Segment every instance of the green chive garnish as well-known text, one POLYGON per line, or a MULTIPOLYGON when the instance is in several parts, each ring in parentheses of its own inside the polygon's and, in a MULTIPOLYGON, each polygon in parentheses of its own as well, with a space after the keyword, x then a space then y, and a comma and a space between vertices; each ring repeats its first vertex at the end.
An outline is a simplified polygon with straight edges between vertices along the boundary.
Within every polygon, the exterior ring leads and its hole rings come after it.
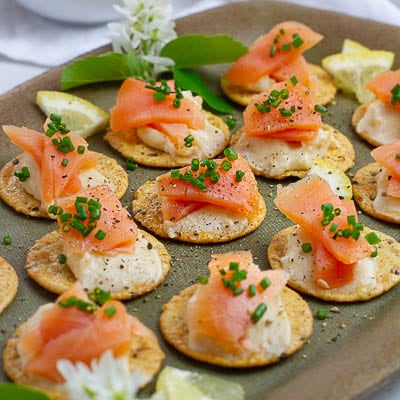
POLYGON ((198 282, 201 284, 207 284, 208 282, 208 277, 206 276, 199 276, 198 278, 198 282))
POLYGON ((93 301, 101 305, 102 305, 111 298, 110 291, 106 291, 100 288, 96 287, 94 290, 88 293, 88 297, 93 301))
POLYGON ((134 171, 137 167, 137 163, 136 165, 135 161, 133 157, 128 157, 126 161, 126 169, 130 171, 134 171))
POLYGON ((77 148, 77 153, 79 154, 83 154, 85 150, 85 147, 81 145, 80 144, 77 148))
POLYGON ((301 246, 302 251, 305 253, 310 253, 312 251, 312 247, 311 243, 310 243, 306 242, 308 243, 303 243, 301 246))
POLYGON ((243 171, 239 170, 237 170, 235 176, 236 183, 237 182, 241 182, 245 174, 243 171))
POLYGON ((321 114, 326 114, 328 110, 327 108, 321 105, 317 105, 319 104, 315 105, 314 110, 315 111, 321 114))
POLYGON ((106 236, 106 232, 105 232, 102 230, 98 230, 95 235, 95 238, 99 240, 103 240, 106 236))
POLYGON ((111 305, 109 306, 104 309, 104 313, 107 317, 111 317, 115 315, 117 310, 116 309, 114 306, 111 305))
POLYGON ((248 288, 248 293, 250 297, 254 297, 256 294, 256 286, 254 284, 250 284, 248 288))
POLYGON ((265 290, 271 285, 271 284, 270 280, 266 277, 264 278, 260 281, 260 285, 264 291, 265 290))
POLYGON ((229 147, 224 150, 224 156, 230 161, 234 161, 238 159, 238 156, 234 149, 230 147, 229 147))
POLYGON ((61 253, 62 254, 59 254, 57 258, 58 258, 59 265, 60 264, 65 264, 67 260, 67 259, 66 255, 61 253))
POLYGON ((63 158, 62 162, 61 163, 62 166, 65 167, 68 165, 68 159, 67 158, 63 158))
POLYGON ((3 239, 3 244, 6 245, 11 245, 12 241, 12 239, 10 235, 8 234, 4 236, 3 239))
POLYGON ((251 315, 251 321, 252 319, 253 323, 257 323, 263 316, 267 310, 267 305, 264 303, 260 303, 251 315))
POLYGON ((227 118, 226 123, 229 129, 231 130, 235 128, 236 127, 236 123, 237 123, 236 119, 232 117, 228 117, 230 118, 227 118))
POLYGON ((375 232, 371 232, 366 235, 365 234, 365 238, 369 244, 373 245, 377 244, 382 241, 381 240, 377 235, 375 232))
POLYGON ((328 312, 326 308, 322 307, 321 307, 317 309, 316 314, 316 318, 319 320, 325 320, 327 318, 328 312))
POLYGON ((296 76, 294 74, 290 79, 290 80, 294 87, 298 82, 298 80, 296 76))
POLYGON ((239 267, 239 263, 235 262, 230 262, 229 266, 229 270, 234 271, 238 271, 239 267))

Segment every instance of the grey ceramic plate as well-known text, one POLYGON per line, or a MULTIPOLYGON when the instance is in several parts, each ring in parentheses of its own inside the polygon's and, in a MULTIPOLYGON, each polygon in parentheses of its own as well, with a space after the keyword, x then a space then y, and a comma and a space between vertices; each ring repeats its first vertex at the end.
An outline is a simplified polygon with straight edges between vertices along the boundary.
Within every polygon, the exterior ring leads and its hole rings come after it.
MULTIPOLYGON (((400 367, 400 319, 397 312, 400 306, 400 290, 397 288, 379 298, 366 303, 339 305, 340 313, 330 313, 325 325, 316 319, 313 334, 309 343, 299 352, 275 365, 263 368, 231 370, 211 366, 193 361, 176 352, 160 338, 161 344, 167 355, 166 364, 212 374, 239 382, 245 387, 247 399, 343 399, 366 396, 398 375, 400 367)), ((256 1, 229 5, 179 20, 176 25, 179 33, 230 34, 247 44, 282 20, 300 20, 325 35, 324 42, 306 53, 308 60, 318 64, 324 56, 339 52, 344 38, 352 38, 372 48, 396 51, 400 48, 400 32, 398 28, 332 13, 267 1, 256 1)), ((148 295, 126 303, 130 312, 138 316, 158 334, 158 322, 161 306, 180 290, 193 283, 199 274, 204 274, 211 253, 250 248, 261 267, 267 269, 266 250, 272 235, 290 223, 272 208, 276 182, 259 179, 260 191, 265 195, 269 211, 266 220, 256 232, 242 239, 218 246, 195 246, 165 242, 173 258, 173 267, 164 285, 148 295)), ((0 254, 14 266, 20 278, 20 285, 16 299, 0 317, 0 352, 15 328, 33 314, 39 305, 54 300, 54 296, 39 287, 28 279, 23 268, 26 251, 36 239, 55 228, 54 223, 22 216, 0 203, 0 236, 8 232, 14 240, 11 246, 0 245, 0 254)), ((59 90, 61 67, 52 70, 0 97, 0 124, 17 124, 40 130, 44 117, 34 103, 37 90, 59 90)), ((350 123, 351 115, 357 104, 353 97, 339 94, 335 103, 329 106, 329 114, 323 119, 349 136, 357 149, 357 162, 354 171, 371 160, 369 155, 370 147, 353 133, 350 123)), ((113 104, 118 84, 105 84, 85 87, 73 92, 107 109, 113 104)), ((122 201, 129 206, 136 188, 162 171, 140 168, 130 174, 130 189, 122 201)), ((0 167, 20 152, 0 133, 0 167)), ((200 71, 218 94, 218 79, 227 66, 214 66, 200 71)), ((102 140, 102 133, 90 139, 91 148, 109 154, 123 164, 123 159, 102 140)), ((398 227, 378 222, 362 214, 361 219, 365 224, 384 231, 399 240, 398 227)), ((314 311, 322 305, 329 309, 336 304, 320 302, 310 298, 309 303, 314 311)), ((0 368, 0 381, 8 380, 0 368)), ((238 107, 235 116, 241 115, 238 107)), ((395 67, 400 68, 398 59, 395 67)), ((152 390, 151 385, 145 393, 152 390)))

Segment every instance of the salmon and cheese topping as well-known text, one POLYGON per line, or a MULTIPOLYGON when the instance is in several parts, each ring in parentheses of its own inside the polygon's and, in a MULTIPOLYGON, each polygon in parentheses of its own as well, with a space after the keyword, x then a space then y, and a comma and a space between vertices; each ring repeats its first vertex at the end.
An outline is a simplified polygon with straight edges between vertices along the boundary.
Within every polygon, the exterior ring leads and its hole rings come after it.
POLYGON ((208 158, 216 156, 221 148, 225 147, 226 139, 224 132, 218 127, 213 125, 202 110, 202 97, 192 95, 191 91, 183 91, 178 88, 174 88, 174 82, 162 80, 160 84, 152 85, 134 78, 128 78, 122 85, 117 95, 116 104, 110 111, 110 129, 115 132, 130 131, 133 136, 137 136, 148 147, 170 154, 179 164, 194 157, 203 158, 208 158))
POLYGON ((357 132, 366 140, 374 145, 381 145, 391 143, 400 139, 399 124, 400 126, 400 70, 394 71, 387 71, 373 78, 367 82, 366 87, 377 96, 377 99, 360 106, 353 116, 353 124, 357 132))
POLYGON ((378 162, 381 167, 376 179, 376 196, 373 202, 373 207, 378 213, 387 215, 396 219, 396 220, 400 220, 400 139, 398 141, 377 147, 371 153, 372 157, 378 162))
POLYGON ((118 292, 139 282, 158 282, 163 276, 163 270, 162 259, 157 250, 147 238, 139 232, 135 223, 128 212, 123 206, 113 191, 107 185, 102 185, 80 192, 76 195, 56 200, 55 205, 51 206, 49 212, 56 215, 60 233, 62 237, 65 261, 75 276, 86 289, 93 289, 98 286, 113 293, 118 292))
POLYGON ((211 354, 229 359, 256 353, 262 353, 265 358, 278 357, 284 353, 291 341, 291 330, 289 320, 280 297, 280 292, 287 282, 288 274, 283 271, 261 271, 254 261, 249 251, 214 255, 209 265, 210 276, 201 278, 193 295, 189 300, 186 308, 185 317, 188 330, 188 346, 190 350, 206 354, 211 354))
POLYGON ((334 134, 335 130, 329 126, 322 123, 321 113, 326 112, 325 108, 316 104, 314 94, 305 86, 292 79, 276 84, 264 92, 253 97, 252 103, 247 106, 244 112, 244 128, 235 134, 232 141, 232 147, 240 154, 249 161, 254 173, 272 177, 279 177, 291 170, 301 170, 306 171, 311 167, 313 158, 323 158, 329 150, 338 147, 334 134))
POLYGON ((161 199, 161 209, 165 228, 171 238, 178 236, 180 232, 224 232, 228 231, 233 234, 241 231, 247 226, 250 216, 258 214, 260 201, 257 183, 254 176, 246 160, 236 154, 230 147, 224 150, 224 157, 220 159, 210 160, 193 159, 190 166, 173 170, 169 173, 159 176, 156 181, 157 192, 161 199))
POLYGON ((305 51, 314 46, 322 40, 323 36, 303 24, 293 21, 287 21, 276 25, 266 34, 258 38, 251 46, 248 52, 234 63, 226 74, 226 78, 231 84, 242 87, 250 91, 259 93, 267 89, 274 83, 286 80, 295 74, 301 83, 309 87, 313 87, 313 79, 307 63, 302 55, 305 51))
POLYGON ((279 189, 275 202, 278 209, 287 217, 298 225, 297 229, 290 236, 285 255, 281 261, 285 270, 290 271, 291 275, 290 279, 306 279, 311 276, 317 286, 323 289, 339 288, 350 291, 354 289, 354 285, 361 284, 373 287, 376 283, 376 263, 377 251, 375 245, 381 241, 374 231, 363 236, 364 226, 357 220, 357 213, 353 201, 340 199, 332 190, 328 184, 318 176, 311 176, 279 189))
POLYGON ((109 299, 109 294, 98 289, 88 294, 82 288, 80 284, 76 283, 53 303, 43 305, 38 310, 22 327, 17 347, 18 354, 21 359, 23 374, 61 384, 64 380, 57 369, 57 362, 62 359, 70 361, 74 363, 81 362, 89 366, 92 360, 97 359, 107 350, 112 350, 115 357, 128 357, 131 348, 132 334, 147 335, 151 334, 136 318, 128 314, 122 303, 109 299))
POLYGON ((53 114, 51 120, 46 123, 46 132, 42 133, 26 128, 7 125, 2 126, 4 131, 14 144, 24 151, 16 164, 14 174, 19 180, 25 191, 41 202, 40 208, 46 211, 51 204, 59 197, 69 196, 80 191, 85 188, 101 184, 105 184, 115 190, 115 184, 97 170, 98 160, 98 153, 89 150, 86 140, 70 131, 62 124, 58 116, 53 114))

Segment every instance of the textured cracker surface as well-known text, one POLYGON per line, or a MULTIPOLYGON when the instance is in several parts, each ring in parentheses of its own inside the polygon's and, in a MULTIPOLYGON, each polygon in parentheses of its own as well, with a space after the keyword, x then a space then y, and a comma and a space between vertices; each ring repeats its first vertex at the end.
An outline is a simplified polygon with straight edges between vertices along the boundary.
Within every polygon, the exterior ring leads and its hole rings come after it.
MULTIPOLYGON (((125 158, 132 157, 137 163, 152 167, 159 167, 170 168, 188 165, 191 161, 192 157, 178 162, 169 154, 159 150, 150 147, 143 143, 136 133, 135 129, 125 131, 117 132, 109 130, 103 138, 115 149, 122 154, 125 158)), ((203 111, 206 115, 207 120, 213 125, 222 130, 224 134, 225 141, 217 151, 214 156, 208 158, 213 158, 220 154, 228 144, 230 139, 230 133, 229 129, 225 123, 221 118, 206 111, 203 111)))
POLYGON ((4 258, 0 257, 0 315, 4 310, 14 299, 17 292, 18 286, 18 276, 13 268, 4 258))
MULTIPOLYGON (((4 165, 0 172, 0 198, 11 207, 17 211, 26 215, 34 217, 49 218, 48 213, 40 209, 40 202, 31 195, 25 191, 18 178, 13 175, 15 168, 19 166, 15 162, 20 158, 18 157, 4 165)), ((99 154, 98 165, 97 169, 101 173, 115 184, 118 198, 122 198, 128 187, 128 176, 124 169, 113 159, 103 154, 99 154)))
POLYGON ((241 355, 229 359, 211 354, 207 354, 191 350, 188 346, 188 329, 184 317, 187 304, 189 300, 195 292, 197 285, 193 285, 185 289, 171 299, 168 303, 163 306, 163 310, 160 319, 160 326, 161 332, 166 341, 178 350, 189 357, 205 362, 226 367, 236 368, 260 366, 278 362, 281 358, 291 355, 302 347, 311 334, 313 329, 313 318, 308 305, 297 293, 287 287, 283 289, 281 295, 282 301, 289 318, 291 330, 291 342, 289 346, 280 357, 267 358, 258 352, 241 355))
MULTIPOLYGON (((352 291, 345 291, 340 288, 328 289, 322 289, 313 282, 297 281, 289 279, 288 285, 294 289, 306 294, 328 301, 346 302, 365 301, 380 295, 392 288, 400 282, 400 244, 393 238, 375 230, 381 240, 376 246, 378 250, 376 278, 376 286, 372 288, 364 286, 359 286, 352 291)), ((283 268, 281 258, 285 255, 289 236, 297 226, 291 226, 277 233, 271 240, 267 253, 270 264, 273 269, 279 269, 283 268)), ((371 231, 369 228, 365 227, 363 233, 366 234, 371 231)))
MULTIPOLYGON (((354 165, 355 157, 355 151, 353 146, 349 139, 343 134, 331 126, 324 124, 324 129, 328 129, 333 132, 333 138, 337 143, 337 147, 329 148, 326 154, 322 158, 335 166, 342 171, 346 171, 354 165)), ((251 160, 245 157, 249 163, 252 170, 255 175, 259 175, 268 178, 277 179, 281 180, 290 177, 295 177, 302 178, 306 176, 309 170, 290 170, 278 175, 271 176, 265 171, 261 169, 255 168, 251 160)), ((231 142, 233 146, 238 142, 240 138, 245 132, 245 128, 243 127, 233 135, 231 142)))
MULTIPOLYGON (((160 196, 157 194, 156 185, 156 181, 148 181, 141 185, 135 194, 135 198, 132 203, 132 215, 136 221, 156 235, 163 238, 169 238, 167 233, 163 226, 163 216, 161 210, 160 196)), ((260 193, 259 198, 259 206, 257 215, 249 217, 249 222, 243 231, 236 234, 228 233, 200 232, 194 236, 194 234, 189 232, 181 232, 179 237, 174 238, 174 240, 193 243, 212 243, 225 242, 246 235, 259 227, 263 221, 266 215, 266 206, 264 200, 260 193)))
MULTIPOLYGON (((60 264, 58 260, 58 255, 64 252, 62 237, 58 231, 53 231, 36 241, 34 246, 28 251, 26 261, 25 268, 29 277, 35 281, 41 286, 53 293, 60 294, 67 290, 77 280, 67 264, 60 264)), ((162 283, 170 269, 170 260, 171 258, 164 245, 145 231, 139 230, 138 235, 148 241, 158 253, 162 264, 162 275, 160 279, 156 281, 142 282, 134 282, 131 287, 127 287, 120 291, 111 293, 111 297, 118 300, 125 300, 142 295, 151 291, 162 283)))
MULTIPOLYGON (((42 390, 47 393, 52 400, 68 400, 67 394, 59 389, 55 383, 48 379, 35 375, 23 373, 21 356, 18 351, 18 344, 19 338, 24 329, 25 324, 21 324, 7 342, 6 347, 3 353, 3 364, 5 372, 9 378, 17 384, 30 386, 42 390)), ((133 334, 131 344, 131 349, 129 355, 129 361, 131 372, 137 368, 141 368, 142 372, 152 378, 159 370, 165 357, 164 353, 161 349, 153 332, 146 327, 144 327, 148 335, 133 334)))
MULTIPOLYGON (((336 94, 336 88, 330 75, 325 70, 318 66, 313 64, 308 64, 315 79, 317 89, 315 95, 316 104, 326 105, 334 99, 336 94)), ((221 88, 228 98, 237 103, 243 106, 246 106, 250 104, 254 95, 258 94, 258 93, 250 91, 239 86, 231 84, 224 74, 221 78, 221 88)))

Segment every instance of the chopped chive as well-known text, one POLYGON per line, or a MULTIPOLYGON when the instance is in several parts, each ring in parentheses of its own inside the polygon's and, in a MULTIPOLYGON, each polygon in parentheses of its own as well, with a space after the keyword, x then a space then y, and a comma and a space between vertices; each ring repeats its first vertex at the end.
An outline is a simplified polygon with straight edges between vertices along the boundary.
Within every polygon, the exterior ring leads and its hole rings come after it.
POLYGON ((400 159, 400 154, 396 154, 395 157, 396 159, 400 159))
POLYGON ((62 122, 62 118, 61 115, 54 113, 50 113, 49 118, 52 122, 56 123, 60 123, 62 122))
POLYGON ((104 314, 108 317, 113 317, 115 315, 117 310, 116 309, 113 305, 109 305, 111 306, 107 306, 104 310, 104 314))
POLYGON ((282 50, 286 51, 290 51, 291 49, 291 44, 289 43, 285 43, 281 46, 282 50))
POLYGON ((133 157, 128 157, 126 160, 126 169, 130 171, 132 171, 136 170, 137 166, 133 157))
POLYGON ((304 43, 303 39, 299 36, 300 35, 296 33, 293 35, 293 39, 292 43, 293 47, 298 48, 304 43))
POLYGON ((245 174, 243 171, 239 170, 237 170, 235 176, 236 183, 237 182, 241 182, 245 174))
POLYGON ((298 82, 298 80, 296 76, 294 74, 290 79, 290 80, 294 87, 298 82))
POLYGON ((96 310, 96 306, 92 303, 79 299, 77 299, 76 304, 77 308, 81 311, 91 314, 96 310))
POLYGON ((374 250, 371 252, 370 257, 377 257, 378 253, 378 250, 376 246, 375 246, 374 250))
POLYGON ((236 127, 236 123, 237 123, 236 119, 232 117, 228 117, 230 118, 227 118, 226 123, 229 129, 231 130, 235 128, 236 127))
POLYGON ((286 108, 280 108, 279 111, 281 115, 287 117, 292 116, 292 112, 289 110, 284 109, 286 108))
POLYGON ((267 305, 264 303, 260 303, 251 315, 251 321, 252 319, 253 323, 257 323, 263 316, 267 310, 267 305))
POLYGON ((195 138, 191 135, 187 135, 184 139, 184 145, 187 147, 192 147, 194 139, 195 138))
POLYGON ((234 161, 238 159, 238 156, 234 149, 230 147, 229 147, 224 150, 224 156, 230 161, 234 161))
POLYGON ((338 225, 336 223, 332 223, 332 224, 329 230, 330 232, 335 233, 337 231, 338 225))
POLYGON ((3 244, 6 245, 11 245, 12 243, 12 239, 10 235, 8 234, 6 234, 3 238, 3 244))
POLYGON ((195 159, 192 159, 191 163, 191 167, 192 171, 198 171, 200 166, 200 163, 198 159, 197 158, 193 158, 195 159))
POLYGON ((271 58, 274 57, 274 56, 276 52, 276 46, 274 45, 272 45, 270 49, 269 55, 271 58))
POLYGON ((289 90, 287 89, 282 89, 279 94, 282 99, 287 99, 289 96, 289 90))
POLYGON ((85 147, 81 145, 80 144, 77 148, 77 153, 79 154, 83 154, 85 150, 85 147))
POLYGON ((400 85, 398 82, 391 90, 392 97, 391 98, 391 104, 394 105, 397 103, 395 102, 400 102, 400 85))
POLYGON ((266 277, 264 278, 260 281, 260 285, 264 291, 265 290, 271 285, 271 284, 270 280, 266 277))
POLYGON ((316 104, 314 107, 314 111, 315 111, 321 114, 326 114, 328 110, 327 108, 321 105, 316 104))
POLYGON ((305 242, 307 243, 302 243, 301 248, 304 253, 310 253, 312 251, 312 247, 311 243, 305 242))
POLYGON ((165 93, 161 92, 157 92, 157 91, 153 94, 153 98, 155 102, 162 102, 166 100, 166 96, 165 93))
POLYGON ((88 293, 88 296, 90 299, 98 304, 102 305, 111 298, 110 291, 106 291, 98 287, 97 286, 94 290, 88 293))
POLYGON ((319 320, 325 320, 327 318, 328 312, 326 308, 322 307, 321 307, 317 309, 316 314, 316 318, 319 320))
POLYGON ((227 171, 232 168, 232 164, 227 160, 223 160, 221 164, 221 169, 224 169, 222 170, 227 171))
POLYGON ((180 172, 179 170, 175 169, 176 170, 171 170, 171 178, 175 179, 178 178, 179 178, 180 172))
POLYGON ((347 224, 353 226, 355 226, 356 222, 356 218, 355 215, 351 215, 347 216, 347 224))
POLYGON ((63 211, 61 207, 54 205, 50 205, 48 208, 48 213, 54 215, 60 215, 63 211))
POLYGON ((208 277, 206 276, 199 276, 198 278, 198 282, 201 284, 207 284, 208 282, 208 277))
POLYGON ((57 304, 58 305, 63 308, 70 308, 76 305, 78 300, 75 296, 71 296, 69 297, 58 301, 57 304))
POLYGON ((232 290, 233 295, 236 296, 237 296, 243 293, 244 291, 244 289, 242 288, 234 288, 236 289, 232 290))
POLYGON ((381 242, 381 240, 377 235, 375 232, 371 232, 366 235, 365 234, 365 239, 367 240, 369 244, 374 245, 380 242, 381 242))
POLYGON ((225 274, 226 276, 226 271, 224 269, 220 269, 219 272, 220 274, 224 276, 225 274))
POLYGON ((233 272, 233 276, 232 278, 235 282, 239 282, 245 280, 247 277, 247 270, 238 270, 233 272))
POLYGON ((99 240, 103 240, 106 236, 106 232, 104 232, 104 231, 100 229, 100 230, 97 231, 95 235, 95 238, 99 240))
POLYGON ((256 286, 254 284, 250 284, 248 288, 248 293, 250 297, 254 297, 256 294, 256 286))
POLYGON ((230 262, 229 265, 229 270, 234 271, 238 271, 239 265, 239 263, 237 262, 230 262))
POLYGON ((220 180, 220 173, 216 171, 212 171, 212 174, 211 172, 210 178, 211 182, 216 183, 220 180))
POLYGON ((62 166, 65 167, 68 165, 68 159, 67 158, 63 158, 62 162, 61 163, 62 166))

